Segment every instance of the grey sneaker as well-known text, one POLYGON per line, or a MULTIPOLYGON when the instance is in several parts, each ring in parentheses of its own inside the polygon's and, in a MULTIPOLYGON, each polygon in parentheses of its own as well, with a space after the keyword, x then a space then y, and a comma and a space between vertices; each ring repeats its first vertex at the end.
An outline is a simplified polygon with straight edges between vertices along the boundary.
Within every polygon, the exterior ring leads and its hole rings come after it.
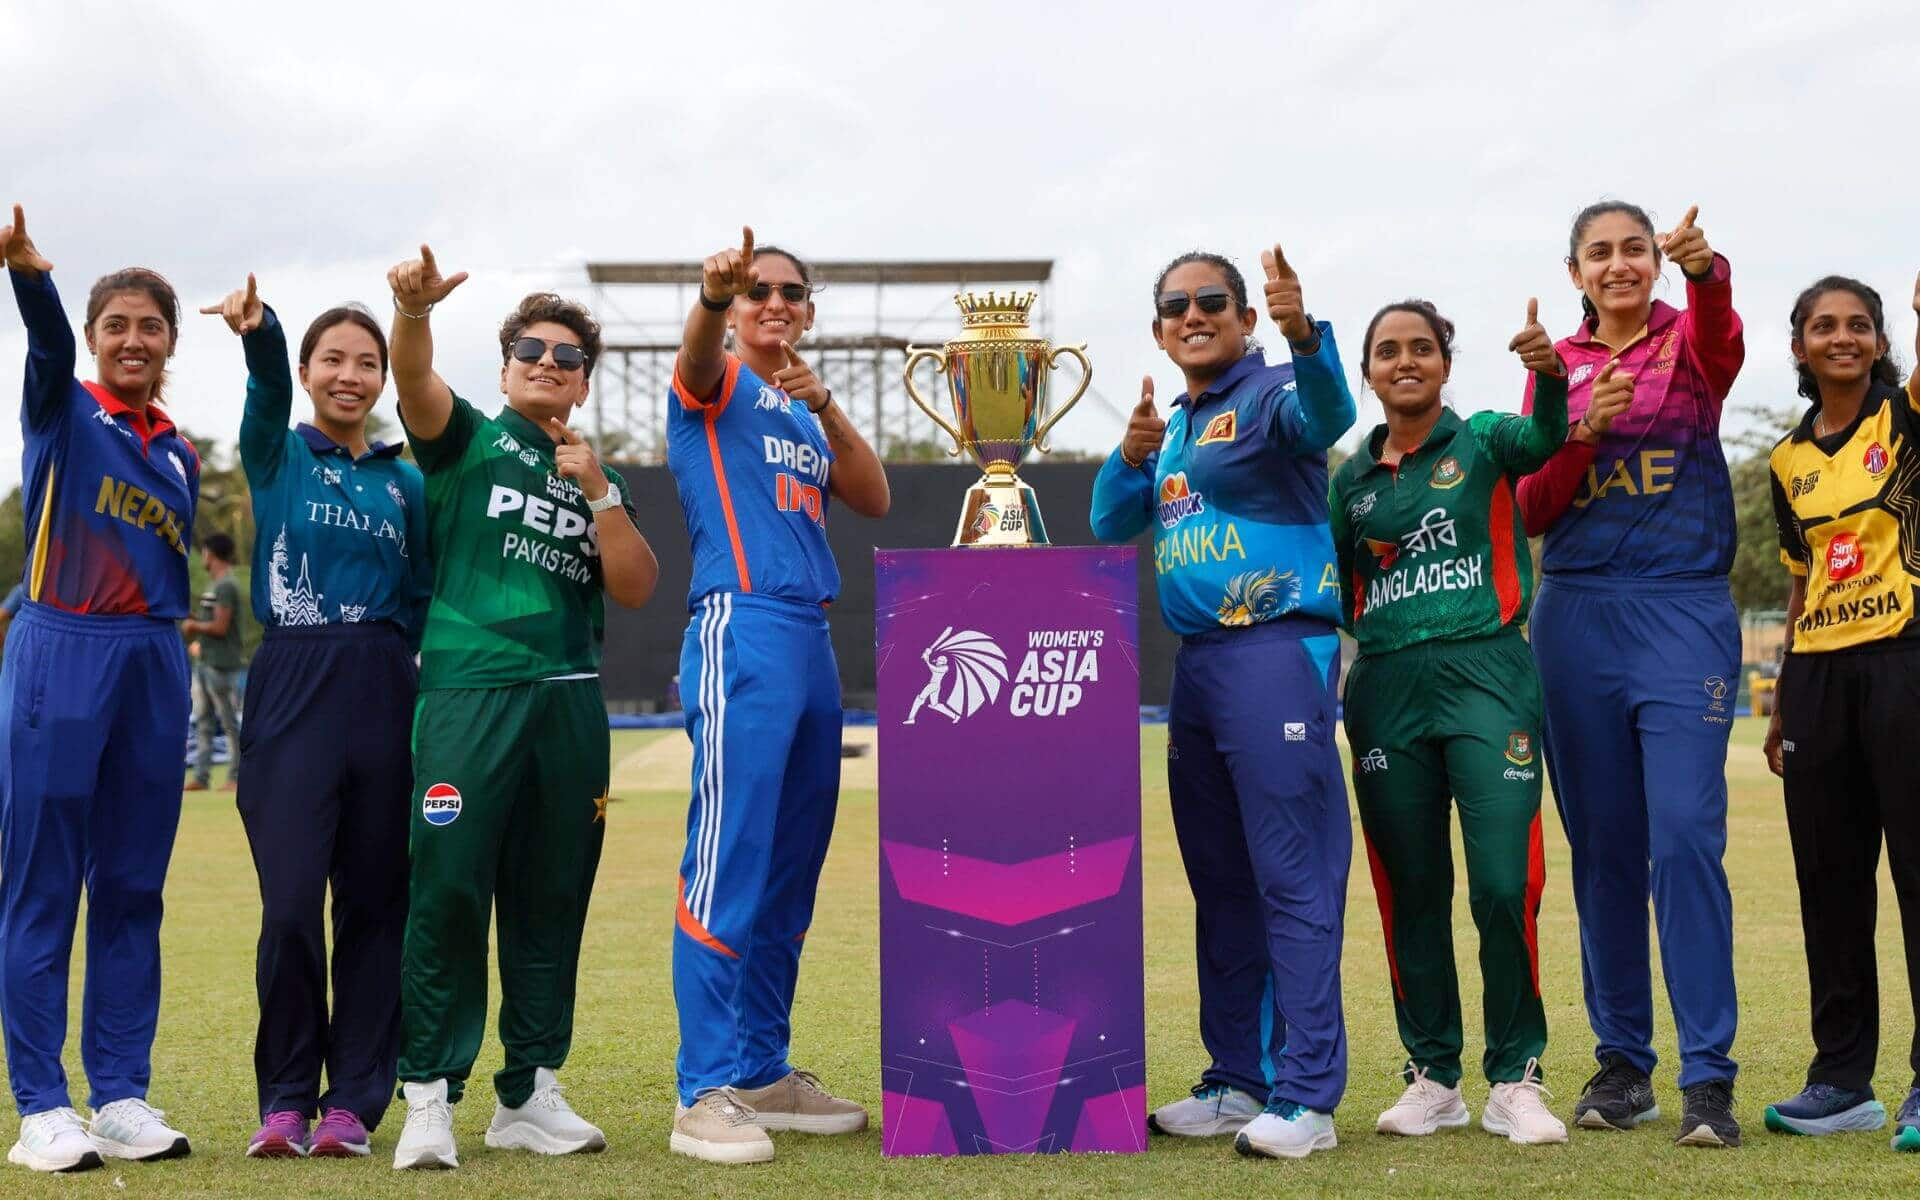
POLYGON ((125 1098, 104 1105, 93 1111, 89 1126, 89 1134, 102 1156, 137 1161, 154 1161, 188 1156, 191 1146, 185 1135, 165 1124, 164 1113, 139 1098, 125 1098))
POLYGON ((691 1106, 677 1106, 670 1141, 670 1148, 673 1152, 709 1162, 732 1164, 768 1162, 774 1158, 774 1144, 764 1129, 754 1122, 754 1112, 740 1103, 733 1088, 717 1088, 702 1093, 691 1106))
POLYGON ((1148 1117, 1148 1128, 1155 1133, 1185 1137, 1207 1137, 1236 1134, 1263 1112, 1264 1104, 1251 1094, 1225 1084, 1201 1082, 1192 1088, 1189 1096, 1156 1108, 1148 1117))
POLYGON ((855 1102, 834 1096, 823 1088, 815 1075, 795 1069, 779 1081, 760 1089, 734 1089, 736 1100, 750 1111, 754 1124, 765 1130, 791 1131, 821 1134, 843 1134, 863 1130, 870 1124, 867 1110, 855 1102))

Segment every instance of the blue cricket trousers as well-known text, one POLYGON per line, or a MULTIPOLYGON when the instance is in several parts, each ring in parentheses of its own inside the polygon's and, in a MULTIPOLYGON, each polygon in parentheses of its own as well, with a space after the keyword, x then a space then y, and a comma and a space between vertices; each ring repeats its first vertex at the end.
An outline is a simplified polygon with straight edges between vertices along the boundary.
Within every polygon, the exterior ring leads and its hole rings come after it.
POLYGON ((312 1117, 333 1106, 353 1111, 370 1129, 377 1128, 394 1092, 400 1020, 400 960, 408 906, 408 841, 412 786, 411 732, 417 681, 413 654, 398 626, 376 623, 269 628, 250 669, 240 745, 245 767, 236 796, 259 881, 263 914, 256 952, 256 986, 260 1011, 254 1054, 260 1114, 291 1110, 312 1117), (329 887, 333 950, 329 965, 327 939, 329 887))
POLYGON ((93 1107, 146 1095, 159 1005, 162 892, 181 811, 185 736, 190 706, 187 653, 172 622, 141 616, 79 615, 27 602, 8 631, 0 689, 8 714, 0 730, 0 1004, 10 1083, 21 1116, 72 1105, 61 1058, 67 1029, 69 966, 82 886, 88 901, 81 1051, 93 1107))
POLYGON ((1339 640, 1331 632, 1302 639, 1297 625, 1265 624, 1187 636, 1178 652, 1172 688, 1167 766, 1174 826, 1195 903, 1201 1037, 1212 1061, 1202 1080, 1332 1113, 1344 1092, 1347 1069, 1340 975, 1345 900, 1352 845, 1346 790, 1335 742, 1339 640))
POLYGON ((838 802, 842 719, 838 675, 822 607, 739 592, 713 594, 701 599, 682 645, 681 682, 688 734, 694 746, 693 785, 673 944, 673 977, 681 1040, 677 1063, 680 1103, 691 1105, 701 1091, 722 1086, 761 1088, 789 1074, 790 1021, 799 963, 838 802))
POLYGON ((1729 1057, 1737 1026, 1730 890, 1722 862, 1727 840, 1726 756, 1740 663, 1738 618, 1725 579, 1612 578, 1547 574, 1531 611, 1531 639, 1545 691, 1545 752, 1558 810, 1571 847, 1572 881, 1581 934, 1583 990, 1599 1058, 1617 1054, 1649 1074, 1655 1065, 1647 906, 1650 895, 1681 1058, 1679 1086, 1734 1078, 1738 1065, 1729 1057))

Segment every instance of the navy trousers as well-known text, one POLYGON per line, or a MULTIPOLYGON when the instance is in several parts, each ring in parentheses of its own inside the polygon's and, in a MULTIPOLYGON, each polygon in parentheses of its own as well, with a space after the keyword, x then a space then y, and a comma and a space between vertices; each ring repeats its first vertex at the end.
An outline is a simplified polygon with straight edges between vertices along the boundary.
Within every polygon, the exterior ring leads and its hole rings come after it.
POLYGON ((1725 580, 1610 579, 1548 575, 1531 610, 1531 638, 1545 693, 1544 747, 1555 799, 1571 848, 1571 874, 1580 928, 1583 991, 1599 1058, 1618 1054, 1648 1073, 1655 1065, 1647 909, 1650 896, 1681 1059, 1679 1086, 1734 1078, 1737 1067, 1730 1054, 1737 1024, 1730 890, 1722 862, 1727 840, 1726 756, 1740 659, 1738 618, 1725 580))
POLYGON ((190 709, 186 650, 171 622, 140 616, 82 616, 27 602, 9 628, 0 687, 7 720, 0 724, 0 1005, 11 1090, 21 1116, 72 1105, 61 1057, 67 1029, 70 960, 82 885, 88 901, 81 1051, 93 1107, 146 1095, 160 998, 162 893, 182 807, 183 737, 190 709))
POLYGON ((1335 741, 1339 641, 1330 633, 1301 639, 1297 628, 1276 623, 1186 637, 1176 659, 1170 710, 1168 773, 1174 826, 1196 907, 1196 941, 1202 1042, 1213 1060, 1202 1080, 1332 1113, 1345 1090, 1347 1053, 1340 986, 1345 894, 1352 846, 1345 787, 1335 741))
POLYGON ((237 799, 258 875, 263 909, 255 972, 260 1012, 254 1056, 260 1112, 295 1111, 310 1117, 331 1106, 353 1111, 370 1129, 377 1126, 395 1089, 399 1028, 400 957, 408 903, 408 823, 412 783, 410 741, 417 677, 412 654, 399 630, 388 623, 269 629, 249 673, 240 751, 243 759, 237 799), (325 916, 331 886, 333 1012, 328 1011, 329 968, 325 916))

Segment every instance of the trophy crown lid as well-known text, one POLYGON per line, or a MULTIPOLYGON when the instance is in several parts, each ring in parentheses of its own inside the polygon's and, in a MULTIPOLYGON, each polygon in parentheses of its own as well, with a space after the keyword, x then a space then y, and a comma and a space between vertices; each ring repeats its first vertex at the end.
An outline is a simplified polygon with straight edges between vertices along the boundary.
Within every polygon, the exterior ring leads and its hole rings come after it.
POLYGON ((1031 291, 1023 293, 1009 292, 1004 297, 995 291, 990 291, 983 296, 972 292, 956 294, 954 300, 961 313, 963 327, 969 329, 980 327, 1024 327, 1028 325, 1030 309, 1037 298, 1037 292, 1031 291))

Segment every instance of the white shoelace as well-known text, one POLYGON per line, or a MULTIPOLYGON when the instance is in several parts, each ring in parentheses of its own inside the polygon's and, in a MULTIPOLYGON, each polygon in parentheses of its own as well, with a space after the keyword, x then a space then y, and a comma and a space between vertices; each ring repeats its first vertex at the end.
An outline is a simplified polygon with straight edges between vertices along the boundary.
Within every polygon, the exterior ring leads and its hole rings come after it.
POLYGON ((751 1121, 753 1110, 741 1100, 731 1086, 708 1089, 697 1094, 695 1101, 696 1105, 706 1104, 720 1119, 730 1126, 738 1126, 751 1121))
POLYGON ((572 1111, 562 1095, 561 1085, 555 1082, 533 1093, 527 1102, 527 1107, 539 1107, 551 1112, 572 1111))
POLYGON ((446 1101, 435 1098, 418 1103, 409 1103, 405 1124, 405 1128, 419 1128, 439 1124, 451 1125, 451 1107, 446 1101))
POLYGON ((48 1130, 49 1139, 57 1132, 60 1123, 57 1118, 64 1118, 74 1130, 84 1135, 87 1127, 75 1109, 71 1107, 61 1107, 39 1114, 35 1114, 35 1118, 28 1118, 27 1121, 34 1121, 36 1128, 48 1130))
POLYGON ((128 1124, 137 1133, 156 1125, 164 1126, 165 1113, 155 1108, 140 1098, 127 1098, 104 1106, 94 1114, 96 1122, 103 1116, 128 1124))
POLYGON ((1523 1109, 1551 1114, 1542 1098, 1553 1096, 1538 1074, 1538 1058, 1529 1058, 1522 1079, 1506 1085, 1509 1106, 1517 1111, 1523 1109))

